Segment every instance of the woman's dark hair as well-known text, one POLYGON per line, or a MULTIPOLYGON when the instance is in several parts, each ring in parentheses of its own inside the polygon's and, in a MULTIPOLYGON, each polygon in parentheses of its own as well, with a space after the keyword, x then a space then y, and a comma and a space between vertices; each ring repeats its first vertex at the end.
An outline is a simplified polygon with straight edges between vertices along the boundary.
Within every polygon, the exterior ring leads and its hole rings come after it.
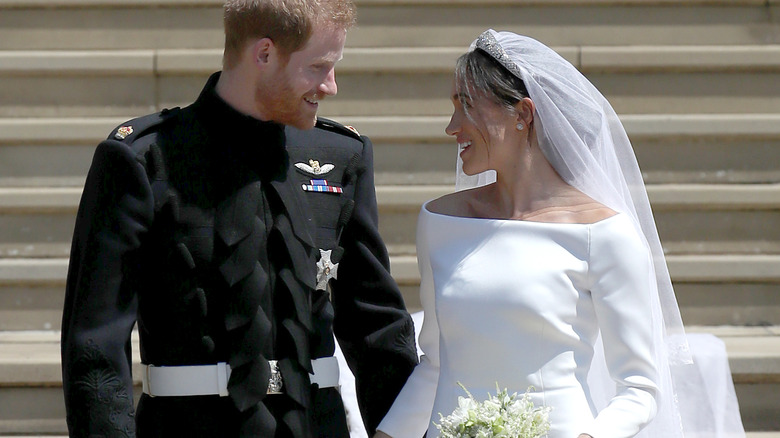
POLYGON ((473 99, 479 95, 483 96, 500 105, 512 110, 521 99, 528 97, 528 92, 523 81, 512 73, 487 53, 479 48, 458 57, 455 68, 455 86, 457 95, 473 99))

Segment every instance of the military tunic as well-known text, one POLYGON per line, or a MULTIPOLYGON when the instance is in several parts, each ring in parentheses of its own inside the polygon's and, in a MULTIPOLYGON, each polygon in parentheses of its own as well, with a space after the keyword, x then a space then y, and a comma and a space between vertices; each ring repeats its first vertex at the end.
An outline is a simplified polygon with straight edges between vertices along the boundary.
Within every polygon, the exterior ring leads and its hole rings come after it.
POLYGON ((390 274, 387 253, 377 230, 377 211, 373 182, 371 141, 331 121, 320 121, 314 130, 302 131, 239 114, 215 93, 216 73, 193 105, 131 121, 118 128, 96 150, 79 209, 71 254, 62 327, 63 382, 71 436, 168 436, 219 437, 244 436, 275 437, 348 437, 341 399, 336 388, 320 388, 310 383, 311 359, 332 356, 334 330, 356 379, 359 402, 368 431, 374 430, 416 363, 413 325, 390 274), (228 383, 229 396, 151 397, 143 393, 136 412, 133 408, 130 335, 137 321, 142 363, 158 366, 200 365, 227 362, 232 370, 228 383), (278 360, 284 383, 283 394, 267 395, 271 359, 278 360))

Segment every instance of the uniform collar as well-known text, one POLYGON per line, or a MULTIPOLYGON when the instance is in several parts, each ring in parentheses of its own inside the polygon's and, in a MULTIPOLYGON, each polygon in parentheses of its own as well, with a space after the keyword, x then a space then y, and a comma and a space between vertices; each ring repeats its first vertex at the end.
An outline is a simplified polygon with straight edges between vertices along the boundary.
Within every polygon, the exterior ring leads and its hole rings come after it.
POLYGON ((274 122, 261 120, 242 113, 233 107, 217 94, 216 88, 221 72, 217 72, 211 75, 195 103, 196 109, 204 115, 203 119, 211 129, 220 131, 220 136, 228 140, 238 140, 242 143, 254 138, 261 139, 264 144, 273 139, 278 139, 283 146, 283 137, 284 125, 274 122))
POLYGON ((211 145, 215 148, 212 152, 223 187, 231 191, 244 186, 256 177, 274 188, 289 216, 293 232, 300 240, 313 247, 313 241, 308 231, 307 222, 308 213, 305 206, 300 204, 303 199, 298 195, 288 179, 289 157, 287 152, 284 125, 273 122, 262 121, 237 111, 217 94, 216 85, 221 73, 217 72, 210 77, 194 106, 207 130, 211 145))

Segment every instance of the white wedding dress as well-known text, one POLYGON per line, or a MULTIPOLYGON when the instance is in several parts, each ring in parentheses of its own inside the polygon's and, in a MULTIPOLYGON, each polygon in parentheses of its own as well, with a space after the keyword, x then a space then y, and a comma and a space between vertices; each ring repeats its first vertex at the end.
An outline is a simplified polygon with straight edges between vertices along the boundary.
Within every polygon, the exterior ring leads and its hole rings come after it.
POLYGON ((379 428, 395 438, 419 438, 428 430, 428 438, 439 436, 433 422, 455 410, 458 397, 466 395, 458 385, 460 381, 478 400, 500 387, 520 394, 530 387, 533 403, 552 407, 550 438, 575 438, 582 432, 598 438, 632 437, 653 418, 656 410, 657 375, 653 360, 650 307, 650 286, 643 283, 652 267, 651 259, 628 217, 621 213, 593 224, 568 224, 456 217, 433 213, 424 205, 418 221, 418 260, 421 272, 421 299, 425 315, 419 343, 424 355, 379 428), (587 383, 587 376, 599 330, 603 338, 609 371, 616 384, 617 394, 601 412, 596 412, 587 383))

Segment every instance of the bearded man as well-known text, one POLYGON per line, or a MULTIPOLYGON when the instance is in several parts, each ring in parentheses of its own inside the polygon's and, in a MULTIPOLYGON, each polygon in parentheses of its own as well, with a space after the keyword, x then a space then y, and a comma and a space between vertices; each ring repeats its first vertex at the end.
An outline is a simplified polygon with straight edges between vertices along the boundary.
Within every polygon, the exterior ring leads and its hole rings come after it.
POLYGON ((320 100, 337 93, 334 68, 342 56, 347 31, 355 21, 354 5, 348 0, 229 0, 225 7, 225 48, 222 72, 212 75, 194 104, 138 118, 118 126, 97 148, 81 200, 72 247, 62 325, 62 369, 68 424, 71 437, 349 437, 344 409, 338 390, 338 363, 334 357, 334 333, 356 378, 359 403, 367 431, 373 432, 417 362, 412 320, 391 277, 387 252, 379 235, 370 140, 337 123, 316 118, 320 100), (136 323, 139 337, 143 388, 136 410, 134 404, 130 337, 136 323))

